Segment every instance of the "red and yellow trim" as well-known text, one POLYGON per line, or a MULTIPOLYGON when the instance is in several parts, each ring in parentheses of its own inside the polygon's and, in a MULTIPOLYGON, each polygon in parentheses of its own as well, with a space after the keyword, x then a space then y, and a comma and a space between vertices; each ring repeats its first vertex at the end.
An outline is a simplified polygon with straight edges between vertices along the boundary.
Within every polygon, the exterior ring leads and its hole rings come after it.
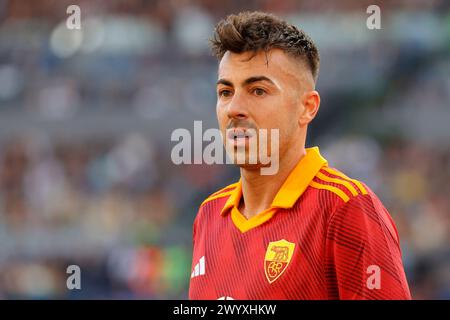
POLYGON ((306 154, 299 162, 290 174, 278 192, 273 201, 272 207, 285 208, 292 208, 295 203, 307 188, 309 184, 319 171, 323 167, 328 165, 327 160, 321 156, 318 147, 306 148, 306 154))
POLYGON ((238 183, 233 183, 224 188, 210 195, 209 197, 204 200, 200 206, 200 207, 207 203, 208 202, 213 200, 231 195, 234 191, 235 188, 238 183))
POLYGON ((210 195, 210 197, 217 195, 224 192, 231 191, 236 188, 236 187, 238 183, 238 182, 231 184, 223 188, 218 191, 217 191, 210 195))
POLYGON ((318 172, 316 176, 320 181, 311 181, 310 186, 314 188, 319 189, 327 190, 332 192, 342 199, 344 202, 348 202, 352 197, 356 197, 360 194, 364 195, 368 193, 366 189, 359 181, 350 178, 336 170, 328 167, 322 167, 323 172, 318 172), (338 186, 327 184, 328 183, 332 183, 338 186), (333 176, 326 175, 324 172, 325 172, 333 176))
POLYGON ((225 215, 231 208, 231 218, 236 227, 242 232, 248 231, 262 224, 270 219, 276 212, 279 208, 292 208, 298 199, 308 187, 313 179, 322 167, 327 166, 327 160, 321 156, 318 147, 306 148, 306 154, 299 162, 289 175, 278 192, 269 208, 248 219, 238 210, 240 200, 242 196, 242 189, 241 180, 237 182, 234 189, 230 193, 226 192, 229 197, 221 211, 221 215, 225 215))
POLYGON ((338 178, 334 178, 326 175, 320 172, 318 172, 316 176, 318 178, 326 182, 329 182, 341 185, 345 187, 346 189, 350 191, 350 192, 353 196, 357 196, 359 194, 358 193, 351 183, 346 180, 343 180, 338 178))
POLYGON ((364 195, 368 194, 367 190, 366 189, 362 184, 362 183, 354 179, 350 178, 344 174, 332 168, 327 167, 322 169, 331 174, 339 177, 343 179, 351 182, 355 184, 358 188, 362 195, 364 195))
POLYGON ((202 206, 207 202, 224 197, 228 197, 226 202, 220 213, 223 217, 229 210, 231 218, 235 226, 243 233, 263 224, 272 218, 278 209, 282 208, 286 209, 292 207, 307 188, 310 186, 317 189, 327 190, 335 194, 345 202, 360 194, 364 195, 368 193, 363 184, 356 180, 348 177, 344 174, 334 169, 328 167, 327 160, 322 157, 317 147, 306 148, 306 154, 299 162, 289 175, 276 195, 269 208, 248 219, 239 211, 239 204, 242 197, 242 187, 241 180, 222 189, 210 195, 202 204, 202 206))
POLYGON ((243 233, 252 229, 264 223, 270 219, 276 212, 277 208, 271 208, 267 209, 252 217, 248 219, 244 216, 243 216, 236 206, 231 209, 231 218, 235 226, 243 233))
POLYGON ((323 184, 318 183, 314 181, 311 181, 310 186, 317 189, 322 189, 327 190, 332 192, 338 196, 345 202, 349 201, 350 199, 348 195, 343 191, 337 187, 329 185, 323 184))

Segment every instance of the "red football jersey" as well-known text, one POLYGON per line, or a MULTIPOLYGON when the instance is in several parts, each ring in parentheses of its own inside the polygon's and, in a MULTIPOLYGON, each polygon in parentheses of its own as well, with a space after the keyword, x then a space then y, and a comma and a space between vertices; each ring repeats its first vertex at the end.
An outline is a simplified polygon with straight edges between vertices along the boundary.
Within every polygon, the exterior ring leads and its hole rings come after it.
POLYGON ((242 194, 240 181, 213 194, 202 203, 193 225, 193 259, 189 295, 190 299, 384 299, 411 299, 402 263, 398 235, 395 225, 388 212, 374 193, 364 184, 347 176, 335 169, 328 167, 327 161, 321 156, 318 147, 307 148, 307 153, 299 162, 285 181, 268 209, 248 219, 239 212, 238 207, 242 194))

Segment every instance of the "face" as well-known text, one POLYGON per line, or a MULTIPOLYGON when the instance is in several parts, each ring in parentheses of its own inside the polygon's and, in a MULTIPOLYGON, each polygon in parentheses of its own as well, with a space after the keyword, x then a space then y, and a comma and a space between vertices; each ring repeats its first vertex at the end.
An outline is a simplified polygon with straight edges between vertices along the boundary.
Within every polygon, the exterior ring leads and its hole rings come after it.
POLYGON ((227 152, 234 151, 234 160, 240 156, 245 158, 244 163, 238 162, 241 167, 250 168, 258 168, 262 166, 260 156, 255 164, 250 163, 248 155, 256 150, 258 156, 262 152, 261 146, 269 158, 274 151, 271 136, 272 129, 278 130, 279 135, 277 149, 280 161, 289 149, 302 147, 306 133, 306 126, 314 117, 319 105, 319 100, 310 71, 299 61, 289 56, 280 49, 272 49, 266 53, 260 52, 252 57, 253 53, 247 52, 239 54, 226 52, 219 64, 217 88, 217 103, 216 110, 220 129, 222 133, 227 152), (267 142, 262 139, 261 129, 267 129, 267 142))

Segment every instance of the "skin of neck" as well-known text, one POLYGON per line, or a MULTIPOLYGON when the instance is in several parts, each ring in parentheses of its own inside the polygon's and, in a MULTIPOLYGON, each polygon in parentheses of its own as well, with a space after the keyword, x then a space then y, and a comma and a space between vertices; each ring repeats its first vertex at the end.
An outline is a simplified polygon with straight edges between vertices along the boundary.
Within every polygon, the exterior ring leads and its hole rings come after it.
POLYGON ((269 208, 271 205, 277 193, 289 175, 298 163, 306 154, 305 144, 306 130, 305 130, 285 152, 280 155, 278 172, 274 175, 261 175, 260 170, 241 168, 242 197, 238 208, 241 213, 248 219, 269 208))

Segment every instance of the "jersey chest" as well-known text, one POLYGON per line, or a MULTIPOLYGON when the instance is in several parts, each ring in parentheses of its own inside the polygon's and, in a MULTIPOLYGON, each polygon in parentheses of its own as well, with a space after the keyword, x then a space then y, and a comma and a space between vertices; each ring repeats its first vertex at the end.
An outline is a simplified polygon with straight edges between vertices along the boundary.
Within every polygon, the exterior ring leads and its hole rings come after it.
POLYGON ((223 297, 230 297, 234 299, 326 299, 326 287, 323 266, 326 225, 320 214, 304 213, 300 210, 296 211, 279 210, 269 221, 243 233, 237 228, 229 215, 224 217, 219 216, 211 217, 215 221, 208 221, 200 229, 195 239, 194 250, 194 262, 198 261, 198 273, 195 265, 191 276, 190 297, 196 299, 217 299, 223 297))

